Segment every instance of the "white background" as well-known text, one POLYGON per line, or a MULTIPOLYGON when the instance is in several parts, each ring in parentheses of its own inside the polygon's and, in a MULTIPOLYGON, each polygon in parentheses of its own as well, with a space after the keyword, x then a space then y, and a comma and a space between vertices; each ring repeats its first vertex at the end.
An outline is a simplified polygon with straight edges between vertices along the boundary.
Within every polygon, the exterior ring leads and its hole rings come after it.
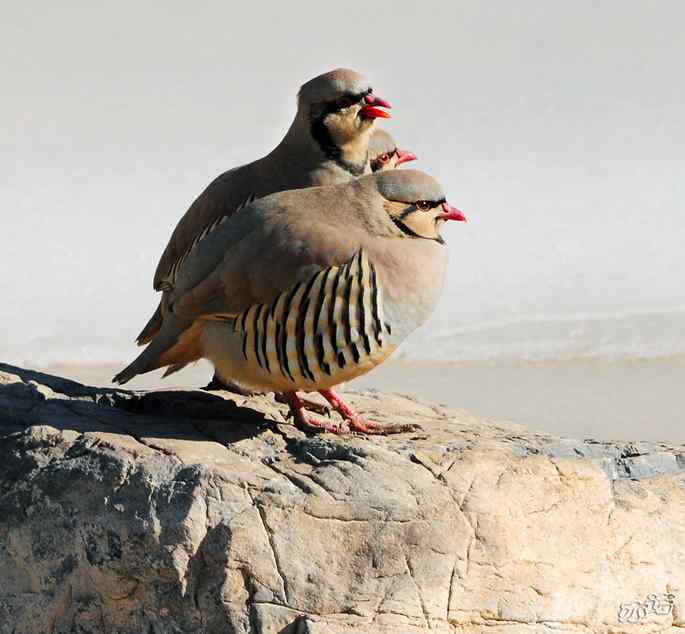
POLYGON ((417 166, 442 180, 451 202, 465 211, 471 223, 448 228, 451 262, 445 297, 427 333, 526 316, 594 314, 663 310, 685 305, 685 158, 684 3, 676 1, 582 1, 321 3, 137 2, 58 4, 32 1, 4 5, 0 35, 3 50, 0 89, 0 354, 6 361, 117 360, 133 356, 132 340, 156 305, 151 274, 173 227, 194 197, 221 171, 265 154, 280 140, 293 116, 297 89, 307 79, 337 66, 353 67, 370 77, 377 93, 393 103, 393 119, 387 126, 401 145, 419 154, 417 166))

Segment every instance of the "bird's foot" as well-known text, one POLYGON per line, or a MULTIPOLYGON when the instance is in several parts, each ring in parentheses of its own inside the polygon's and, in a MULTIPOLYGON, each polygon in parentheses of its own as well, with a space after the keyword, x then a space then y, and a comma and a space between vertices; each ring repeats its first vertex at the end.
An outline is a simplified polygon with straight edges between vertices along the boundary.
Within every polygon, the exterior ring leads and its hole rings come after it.
POLYGON ((411 432, 417 431, 422 428, 416 424, 385 424, 377 423, 365 420, 361 415, 357 414, 356 416, 346 418, 344 422, 349 430, 369 435, 387 435, 411 432))
MULTIPOLYGON (((293 418, 295 426, 304 431, 309 432, 328 432, 336 434, 345 433, 347 430, 339 424, 309 417, 306 413, 307 405, 295 392, 288 392, 281 395, 279 402, 286 402, 290 407, 290 414, 293 418)), ((320 407, 326 407, 308 400, 307 403, 316 405, 320 407)))
MULTIPOLYGON (((305 410, 329 417, 331 416, 331 407, 325 404, 305 398, 299 397, 298 398, 305 410)), ((289 395, 282 393, 276 393, 274 396, 274 400, 280 403, 290 405, 289 395)))
POLYGON ((322 390, 319 392, 344 419, 344 428, 350 431, 354 431, 366 434, 385 435, 416 431, 421 429, 419 425, 413 424, 383 424, 367 421, 351 407, 332 389, 322 390))
POLYGON ((332 389, 319 391, 321 395, 329 402, 330 408, 310 400, 300 398, 294 391, 275 396, 278 402, 287 403, 290 407, 290 414, 293 418, 295 426, 307 432, 328 432, 336 434, 355 432, 371 435, 385 435, 409 432, 420 430, 420 426, 413 424, 383 424, 367 421, 351 407, 332 389), (321 420, 308 416, 306 409, 329 415, 331 408, 338 412, 343 419, 342 423, 335 423, 321 420))

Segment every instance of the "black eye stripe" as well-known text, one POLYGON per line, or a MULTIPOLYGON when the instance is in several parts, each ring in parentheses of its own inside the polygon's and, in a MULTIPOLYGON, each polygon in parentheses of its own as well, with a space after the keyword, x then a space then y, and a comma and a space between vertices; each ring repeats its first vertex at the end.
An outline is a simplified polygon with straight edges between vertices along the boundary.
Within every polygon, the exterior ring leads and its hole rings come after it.
POLYGON ((420 202, 425 202, 429 204, 430 204, 431 208, 437 207, 438 206, 446 202, 446 201, 445 197, 441 199, 437 200, 427 200, 417 201, 420 202))
POLYGON ((324 105, 324 114, 329 114, 337 111, 343 108, 348 107, 361 101, 368 95, 372 93, 372 89, 367 89, 367 90, 359 93, 351 94, 347 94, 335 100, 328 102, 324 105))
POLYGON ((392 222, 406 235, 412 238, 416 238, 432 240, 437 242, 440 244, 445 244, 445 243, 441 236, 434 238, 420 235, 414 231, 404 223, 402 218, 391 217, 392 222))
MULTIPOLYGON (((311 135, 327 158, 332 160, 349 173, 356 177, 360 176, 364 173, 367 163, 367 158, 357 163, 343 159, 341 150, 334 142, 325 121, 328 115, 338 112, 341 108, 338 103, 339 99, 334 101, 312 103, 309 114, 311 135)), ((354 95, 343 95, 347 97, 352 97, 356 102, 360 101, 367 95, 373 93, 371 88, 354 95)))
POLYGON ((438 200, 419 200, 413 203, 410 203, 406 210, 403 212, 401 217, 403 218, 415 211, 426 211, 434 208, 446 202, 446 198, 442 198, 438 200), (426 203, 430 206, 422 210, 418 205, 422 203, 426 203))
POLYGON ((349 95, 339 98, 332 103, 336 110, 347 107, 360 102, 364 97, 360 95, 349 95))
POLYGON ((439 204, 435 201, 427 200, 416 201, 418 202, 413 206, 417 209, 421 211, 427 211, 434 208, 439 204))

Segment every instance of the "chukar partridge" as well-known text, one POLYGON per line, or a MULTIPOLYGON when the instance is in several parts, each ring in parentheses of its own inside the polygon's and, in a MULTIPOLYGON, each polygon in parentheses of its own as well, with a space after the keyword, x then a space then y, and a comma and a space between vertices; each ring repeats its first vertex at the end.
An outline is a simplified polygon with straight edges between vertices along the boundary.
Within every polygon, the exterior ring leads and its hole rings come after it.
POLYGON ((251 163, 229 170, 216 178, 192 204, 178 223, 158 263, 154 277, 154 289, 164 293, 160 305, 136 339, 139 346, 148 343, 160 328, 166 311, 166 293, 172 286, 178 264, 197 238, 215 222, 253 200, 275 192, 299 188, 343 182, 370 172, 368 145, 376 118, 389 118, 390 103, 374 95, 370 84, 362 75, 350 69, 337 69, 313 78, 300 88, 296 115, 287 133, 278 146, 267 155, 251 163))
POLYGON ((374 172, 382 170, 394 169, 403 163, 412 161, 417 159, 416 155, 409 151, 398 149, 393 137, 388 133, 380 128, 376 128, 371 137, 369 145, 369 157, 371 170, 374 172))
POLYGON ((158 334, 136 360, 113 379, 123 384, 134 376, 160 367, 207 358, 213 363, 220 377, 250 389, 285 393, 296 424, 307 429, 392 433, 406 429, 400 426, 383 426, 365 421, 335 394, 333 387, 365 373, 384 361, 413 330, 428 319, 440 294, 447 263, 447 250, 440 231, 446 220, 466 220, 461 212, 447 203, 441 186, 430 176, 415 170, 382 171, 343 184, 282 192, 257 200, 216 225, 185 254, 169 290, 168 316, 158 334), (311 419, 305 412, 297 391, 319 391, 343 417, 342 425, 311 419))
MULTIPOLYGON (((373 172, 392 169, 405 162, 416 160, 416 156, 411 152, 398 149, 392 136, 380 128, 374 128, 369 144, 369 157, 370 167, 373 172)), ((249 392, 230 382, 228 384, 220 380, 216 372, 209 384, 202 389, 209 390, 222 390, 226 389, 245 394, 249 392)), ((165 376, 182 369, 183 365, 168 368, 165 376)), ((284 402, 284 398, 278 397, 279 401, 284 402)))

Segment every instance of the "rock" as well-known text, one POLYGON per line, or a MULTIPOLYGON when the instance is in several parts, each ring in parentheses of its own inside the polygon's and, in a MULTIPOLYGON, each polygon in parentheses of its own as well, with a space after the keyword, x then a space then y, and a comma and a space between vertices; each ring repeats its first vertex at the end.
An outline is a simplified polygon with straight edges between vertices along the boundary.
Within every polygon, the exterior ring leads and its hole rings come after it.
POLYGON ((267 396, 245 397, 195 391, 137 393, 109 388, 93 388, 40 373, 0 364, 0 634, 77 633, 179 633, 410 634, 430 631, 455 633, 676 632, 685 626, 685 512, 684 447, 655 443, 610 443, 556 438, 392 394, 349 392, 350 400, 373 420, 420 423, 423 431, 386 438, 303 434, 285 421, 285 408, 267 396))

